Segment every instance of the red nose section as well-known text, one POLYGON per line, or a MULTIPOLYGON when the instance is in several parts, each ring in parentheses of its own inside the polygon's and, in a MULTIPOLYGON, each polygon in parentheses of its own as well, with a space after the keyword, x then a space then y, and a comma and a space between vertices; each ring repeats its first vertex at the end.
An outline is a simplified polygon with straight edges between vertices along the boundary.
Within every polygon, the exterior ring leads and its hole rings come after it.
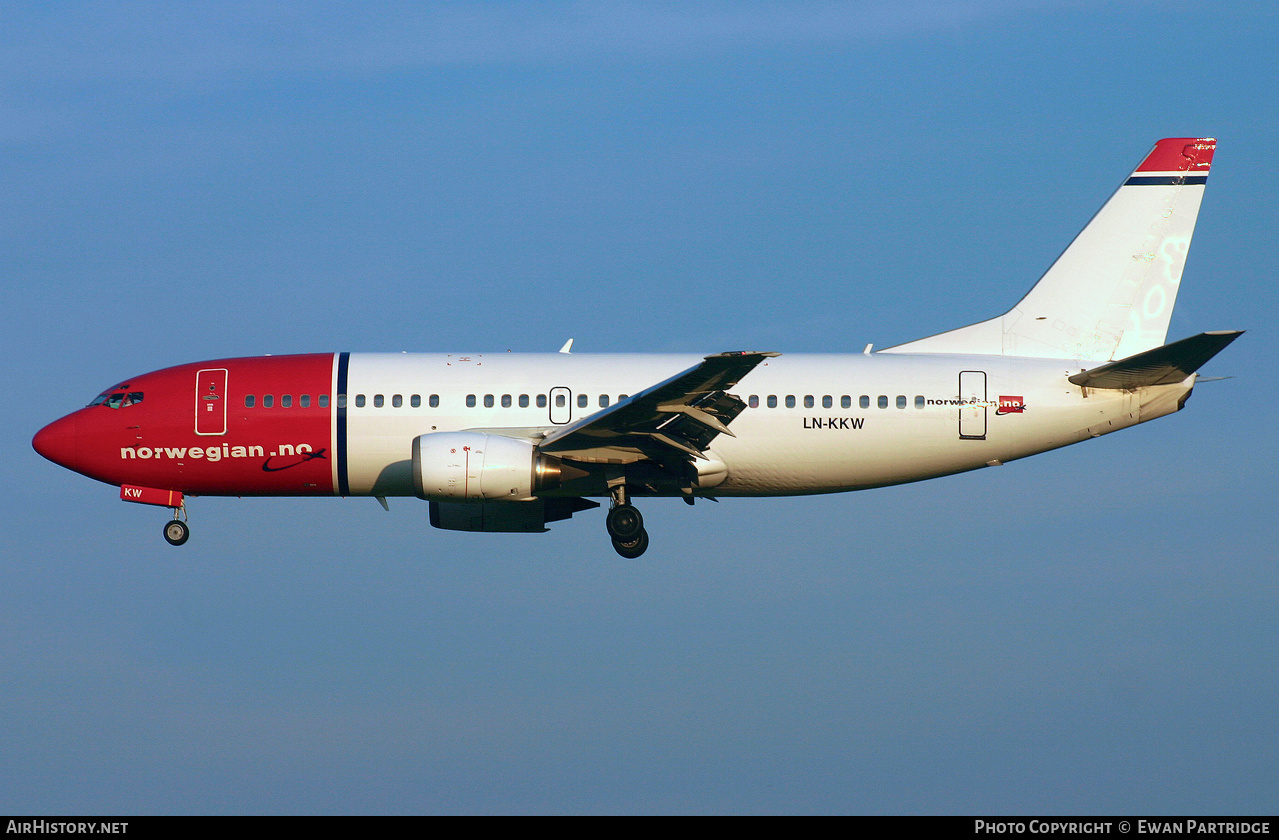
POLYGON ((37 432, 32 441, 33 448, 45 458, 61 466, 75 470, 77 457, 77 414, 72 414, 53 422, 37 432))

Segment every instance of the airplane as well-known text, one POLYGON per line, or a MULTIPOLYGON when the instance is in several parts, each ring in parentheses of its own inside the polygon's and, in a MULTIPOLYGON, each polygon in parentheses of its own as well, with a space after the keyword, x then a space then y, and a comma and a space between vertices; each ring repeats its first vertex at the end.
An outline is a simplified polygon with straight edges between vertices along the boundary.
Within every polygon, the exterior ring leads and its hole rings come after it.
POLYGON ((636 559, 650 542, 634 499, 642 497, 718 498, 833 493, 900 484, 994 466, 1103 435, 1179 411, 1186 404, 1200 367, 1243 333, 1217 330, 1164 344, 1216 142, 1213 138, 1161 139, 1028 293, 1006 314, 874 352, 820 355, 741 351, 708 355, 574 354, 571 339, 557 354, 331 353, 222 359, 181 365, 126 379, 34 435, 33 448, 49 461, 119 488, 121 500, 173 509, 163 537, 175 546, 189 539, 186 498, 201 496, 333 496, 414 497, 428 501, 431 526, 470 532, 537 532, 610 499, 605 526, 617 554, 636 559))

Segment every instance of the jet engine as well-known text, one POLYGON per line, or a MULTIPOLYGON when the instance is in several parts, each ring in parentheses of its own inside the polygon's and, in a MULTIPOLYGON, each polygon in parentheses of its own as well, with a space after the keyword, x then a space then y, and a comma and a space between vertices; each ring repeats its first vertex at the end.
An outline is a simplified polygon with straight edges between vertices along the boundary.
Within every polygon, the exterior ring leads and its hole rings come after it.
POLYGON ((553 490, 560 485, 562 459, 537 452, 535 446, 527 441, 477 432, 440 432, 421 435, 414 439, 412 449, 412 467, 415 492, 419 498, 439 500, 486 500, 529 501, 540 491, 553 490))
POLYGON ((553 497, 524 502, 493 501, 444 502, 429 501, 430 524, 439 529, 476 532, 534 533, 547 531, 546 523, 570 518, 574 513, 600 506, 598 502, 580 498, 557 498, 553 497))

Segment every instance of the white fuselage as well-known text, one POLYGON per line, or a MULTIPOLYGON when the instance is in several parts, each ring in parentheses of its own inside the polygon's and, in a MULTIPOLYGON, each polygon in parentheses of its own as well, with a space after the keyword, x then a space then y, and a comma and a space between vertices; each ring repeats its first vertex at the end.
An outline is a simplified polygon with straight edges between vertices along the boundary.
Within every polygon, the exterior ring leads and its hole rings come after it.
MULTIPOLYGON (((734 436, 719 435, 699 467, 702 492, 726 496, 794 495, 846 491, 915 481, 1009 461, 1114 431, 1177 410, 1195 383, 1193 375, 1181 383, 1131 391, 1083 389, 1066 380, 1088 363, 1001 356, 963 356, 880 353, 848 355, 783 355, 760 364, 731 390, 749 406, 730 425, 734 436)), ((427 433, 473 429, 526 431, 532 441, 540 434, 601 410, 601 396, 611 404, 699 363, 701 355, 439 354, 355 354, 350 355, 346 420, 349 493, 388 496, 414 494, 409 462, 413 438, 427 433)))

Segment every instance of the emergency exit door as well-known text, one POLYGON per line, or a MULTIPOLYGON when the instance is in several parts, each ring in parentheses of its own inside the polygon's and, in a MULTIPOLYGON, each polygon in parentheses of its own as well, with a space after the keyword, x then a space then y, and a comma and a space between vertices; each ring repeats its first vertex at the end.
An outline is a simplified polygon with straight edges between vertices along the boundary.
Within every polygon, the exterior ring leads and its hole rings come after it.
POLYGON ((572 413, 571 398, 571 390, 566 387, 557 387, 550 389, 549 404, 550 420, 553 424, 562 425, 570 422, 572 413))

